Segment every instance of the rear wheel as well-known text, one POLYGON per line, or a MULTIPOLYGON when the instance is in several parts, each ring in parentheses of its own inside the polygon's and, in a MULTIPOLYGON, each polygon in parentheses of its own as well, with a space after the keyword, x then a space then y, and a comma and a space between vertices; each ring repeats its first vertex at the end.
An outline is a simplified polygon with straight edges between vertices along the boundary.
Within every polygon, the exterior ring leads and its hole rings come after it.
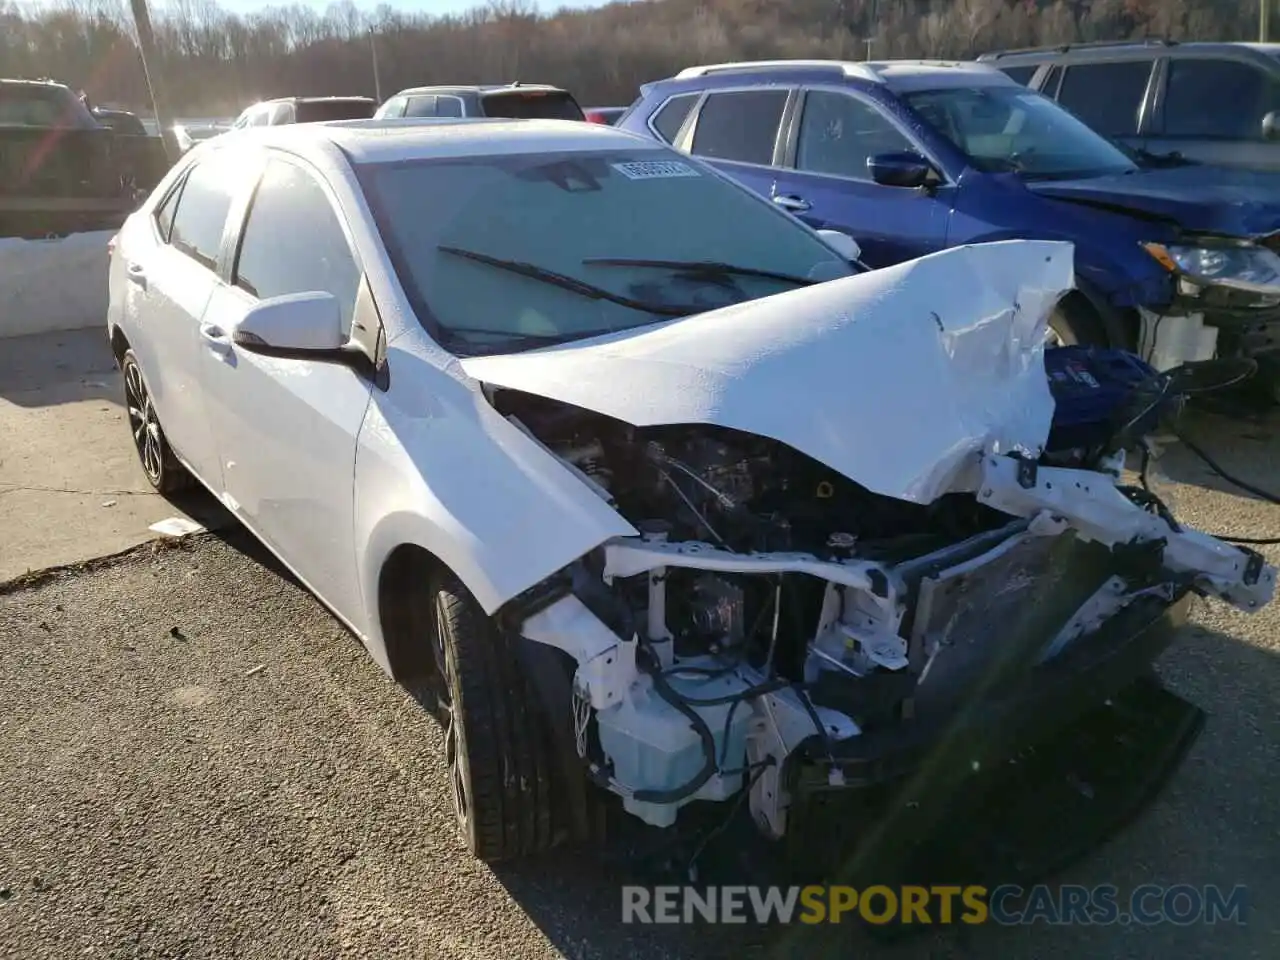
POLYGON ((552 812, 555 756, 548 725, 507 635, 496 626, 456 578, 446 573, 433 577, 428 595, 422 599, 414 619, 432 643, 433 674, 410 683, 420 700, 428 699, 443 729, 448 782, 458 827, 471 852, 482 861, 494 862, 546 851, 556 843, 552 812))
POLYGON ((178 459, 166 439, 135 354, 130 348, 123 355, 121 365, 128 422, 140 463, 149 483, 161 494, 168 495, 187 489, 192 485, 193 477, 178 459))

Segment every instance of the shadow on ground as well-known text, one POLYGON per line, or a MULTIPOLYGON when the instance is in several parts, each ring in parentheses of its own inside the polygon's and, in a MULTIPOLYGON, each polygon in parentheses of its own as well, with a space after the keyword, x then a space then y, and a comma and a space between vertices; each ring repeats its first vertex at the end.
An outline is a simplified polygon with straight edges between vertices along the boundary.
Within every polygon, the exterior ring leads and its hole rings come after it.
POLYGON ((22 407, 43 407, 83 401, 105 401, 118 405, 122 403, 121 382, 106 337, 105 328, 96 328, 6 338, 0 351, 0 398, 22 407))

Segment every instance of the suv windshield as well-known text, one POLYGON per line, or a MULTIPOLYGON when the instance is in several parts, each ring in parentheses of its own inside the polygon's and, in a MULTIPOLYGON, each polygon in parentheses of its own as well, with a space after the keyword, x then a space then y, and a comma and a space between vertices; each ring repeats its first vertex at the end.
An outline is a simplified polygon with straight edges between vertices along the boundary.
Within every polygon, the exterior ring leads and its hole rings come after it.
POLYGON ((1131 172, 1139 169, 1126 154, 1054 102, 1041 95, 1018 86, 939 89, 908 94, 905 99, 923 119, 965 152, 975 167, 986 172, 1013 172, 1028 180, 1069 179, 1131 172))
POLYGON ((450 350, 467 354, 506 352, 628 329, 793 289, 803 284, 850 275, 854 270, 813 233, 767 203, 672 152, 641 149, 425 160, 363 165, 357 169, 395 268, 419 315, 450 350))
POLYGON ((530 90, 526 91, 505 91, 483 95, 481 99, 484 116, 509 119, 554 119, 583 121, 585 117, 580 107, 571 95, 563 91, 549 91, 530 90))

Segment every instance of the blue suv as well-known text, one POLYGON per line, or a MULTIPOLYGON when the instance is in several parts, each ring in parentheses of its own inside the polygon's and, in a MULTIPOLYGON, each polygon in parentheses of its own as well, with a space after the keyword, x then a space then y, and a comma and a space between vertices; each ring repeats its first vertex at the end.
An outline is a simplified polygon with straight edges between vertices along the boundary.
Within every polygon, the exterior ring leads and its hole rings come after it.
POLYGON ((960 244, 1015 238, 1066 240, 1075 244, 1078 289, 1063 300, 1049 325, 1056 341, 1134 349, 1160 367, 1213 355, 1247 355, 1280 370, 1280 179, 1269 173, 1149 162, 1100 136, 1059 105, 986 65, 976 63, 775 61, 692 67, 669 79, 647 84, 618 126, 692 153, 817 228, 839 229, 858 238, 866 264, 877 268, 960 244))

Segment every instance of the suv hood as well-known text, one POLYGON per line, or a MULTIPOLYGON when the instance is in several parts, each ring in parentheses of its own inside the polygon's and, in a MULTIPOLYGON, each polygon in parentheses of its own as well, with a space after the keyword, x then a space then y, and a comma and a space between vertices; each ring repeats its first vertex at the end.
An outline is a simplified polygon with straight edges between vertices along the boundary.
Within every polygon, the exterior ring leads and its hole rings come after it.
POLYGON ((1047 318, 1059 298, 1073 286, 1073 246, 1067 243, 1015 240, 954 248, 906 263, 685 318, 536 351, 460 360, 466 374, 491 386, 519 390, 600 413, 637 426, 708 424, 766 436, 801 451, 876 493, 925 504, 952 490, 973 490, 978 451, 1038 450, 1047 438, 1054 409, 1042 358, 1047 318))
POLYGON ((1039 195, 1127 212, 1139 217, 1169 220, 1185 231, 1242 238, 1260 236, 1280 230, 1280 174, 1193 164, 1185 166, 1077 180, 1029 182, 1027 188, 1039 195))

